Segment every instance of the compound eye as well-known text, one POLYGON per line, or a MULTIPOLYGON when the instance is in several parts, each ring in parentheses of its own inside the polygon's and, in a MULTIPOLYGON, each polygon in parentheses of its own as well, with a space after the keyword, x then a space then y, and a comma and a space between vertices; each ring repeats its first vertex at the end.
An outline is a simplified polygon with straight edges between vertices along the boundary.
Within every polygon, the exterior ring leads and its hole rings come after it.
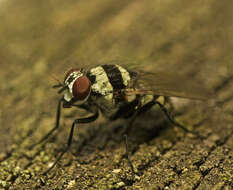
POLYGON ((79 100, 83 100, 89 95, 90 91, 91 83, 89 79, 85 76, 82 76, 80 77, 74 82, 72 92, 73 90, 73 95, 75 98, 75 99, 79 100))

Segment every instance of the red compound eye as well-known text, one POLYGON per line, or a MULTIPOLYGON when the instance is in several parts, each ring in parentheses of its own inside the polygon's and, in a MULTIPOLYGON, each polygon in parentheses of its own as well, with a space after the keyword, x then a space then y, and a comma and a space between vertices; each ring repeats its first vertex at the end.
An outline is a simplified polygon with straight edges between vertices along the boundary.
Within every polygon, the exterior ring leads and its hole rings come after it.
POLYGON ((88 95, 90 91, 91 83, 89 79, 85 76, 82 76, 80 77, 74 82, 73 87, 73 95, 77 100, 81 100, 85 99, 88 95))
POLYGON ((67 72, 65 76, 64 81, 68 78, 71 73, 75 72, 79 72, 81 70, 76 68, 74 70, 73 68, 71 69, 67 72))

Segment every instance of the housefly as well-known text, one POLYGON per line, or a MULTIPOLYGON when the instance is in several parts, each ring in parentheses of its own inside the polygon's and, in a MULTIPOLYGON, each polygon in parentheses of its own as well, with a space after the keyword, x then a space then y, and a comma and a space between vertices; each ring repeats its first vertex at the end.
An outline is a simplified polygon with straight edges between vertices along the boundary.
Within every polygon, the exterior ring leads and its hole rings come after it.
MULTIPOLYGON (((110 120, 115 120, 119 118, 134 118, 141 113, 149 109, 155 105, 158 105, 171 123, 179 127, 188 132, 193 133, 200 137, 200 134, 190 131, 174 120, 167 111, 164 105, 166 98, 171 96, 202 100, 208 98, 208 94, 206 90, 196 83, 192 81, 187 81, 186 78, 175 75, 170 75, 162 73, 157 73, 152 68, 150 72, 142 70, 125 67, 126 66, 115 64, 105 64, 103 65, 93 66, 87 69, 70 69, 66 74, 63 82, 59 82, 54 88, 59 88, 58 93, 63 95, 58 102, 56 121, 56 125, 48 134, 43 137, 39 143, 43 142, 46 139, 59 127, 60 113, 61 107, 66 108, 76 107, 84 109, 92 114, 92 115, 88 117, 75 119, 72 124, 66 148, 57 158, 53 164, 45 173, 52 169, 67 151, 71 146, 74 129, 77 124, 84 123, 89 123, 95 121, 98 117, 100 111, 104 116, 110 120), (161 101, 161 96, 164 99, 161 101)), ((128 155, 127 136, 126 136, 126 150, 127 156, 131 169, 135 171, 128 155)))

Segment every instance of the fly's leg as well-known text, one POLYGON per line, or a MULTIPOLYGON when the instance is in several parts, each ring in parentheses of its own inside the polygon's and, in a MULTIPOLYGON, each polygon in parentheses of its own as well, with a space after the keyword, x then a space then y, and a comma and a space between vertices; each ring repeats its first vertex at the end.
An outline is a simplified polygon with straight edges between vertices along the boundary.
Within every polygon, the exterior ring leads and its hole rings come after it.
POLYGON ((130 158, 128 144, 128 140, 127 133, 128 135, 132 127, 133 123, 138 115, 139 115, 151 109, 155 104, 153 100, 149 102, 142 106, 140 100, 138 103, 137 109, 136 109, 134 114, 131 119, 130 118, 129 125, 127 127, 126 132, 124 136, 125 140, 126 153, 126 157, 130 166, 131 169, 134 174, 136 174, 136 173, 131 160, 130 158))
POLYGON ((131 118, 128 125, 124 136, 125 140, 126 156, 127 159, 131 169, 134 174, 136 174, 134 167, 130 158, 129 150, 128 145, 128 138, 127 134, 128 135, 137 116, 143 113, 144 113, 152 108, 155 104, 155 103, 153 100, 149 102, 142 106, 141 103, 141 101, 138 102, 137 109, 136 108, 135 112, 131 118))
POLYGON ((133 123, 135 120, 138 114, 140 109, 141 109, 141 101, 139 101, 141 100, 137 101, 137 107, 136 111, 134 106, 130 109, 132 110, 133 108, 134 113, 129 122, 126 128, 124 136, 125 142, 125 147, 126 151, 125 155, 132 172, 134 173, 132 174, 136 174, 136 172, 134 168, 133 164, 131 160, 130 155, 128 144, 128 135, 132 127, 133 123))
POLYGON ((182 129, 186 132, 193 134, 198 137, 198 138, 203 139, 204 137, 200 135, 200 134, 193 131, 191 131, 186 128, 182 125, 175 121, 172 117, 168 112, 168 111, 164 105, 157 101, 156 100, 157 97, 153 97, 155 98, 151 101, 142 106, 141 105, 141 104, 138 105, 138 109, 135 112, 132 118, 129 123, 129 125, 127 129, 125 136, 124 134, 125 141, 126 153, 126 157, 130 166, 131 169, 134 174, 135 174, 135 170, 133 166, 132 162, 130 158, 128 144, 128 139, 127 134, 129 134, 129 132, 133 123, 137 116, 151 109, 154 105, 158 104, 158 105, 163 112, 171 123, 176 126, 182 129))
POLYGON ((133 173, 136 174, 134 167, 130 158, 129 150, 128 145, 128 138, 127 134, 124 135, 125 141, 126 155, 126 157, 128 161, 130 167, 133 173))
POLYGON ((85 118, 75 119, 73 123, 71 128, 70 133, 68 140, 67 145, 63 152, 61 152, 59 156, 56 159, 52 166, 43 173, 43 175, 46 175, 57 163, 62 157, 69 149, 72 143, 73 134, 74 130, 74 126, 75 128, 76 124, 80 124, 89 123, 95 121, 98 117, 99 114, 97 110, 96 113, 93 115, 89 117, 85 118))
POLYGON ((144 113, 145 112, 150 109, 155 105, 157 104, 163 112, 167 118, 173 125, 178 127, 185 131, 185 132, 190 133, 196 136, 201 139, 203 139, 205 138, 198 133, 194 131, 189 130, 179 123, 175 121, 169 113, 165 106, 163 104, 156 100, 157 99, 156 95, 153 100, 144 105, 138 110, 138 114, 144 113))
POLYGON ((50 130, 40 141, 30 146, 29 149, 31 149, 36 145, 38 145, 45 141, 51 134, 53 134, 54 131, 58 129, 59 125, 60 118, 61 108, 61 104, 63 100, 64 99, 60 99, 58 102, 57 109, 56 118, 56 122, 55 127, 50 130))
POLYGON ((164 105, 159 102, 155 100, 154 101, 153 99, 152 104, 154 103, 155 106, 157 104, 160 108, 171 123, 176 126, 180 128, 185 131, 185 132, 190 133, 196 136, 201 139, 203 139, 205 138, 198 133, 194 131, 189 130, 179 123, 175 121, 172 117, 168 112, 168 111, 164 105))
MULTIPOLYGON (((203 139, 205 138, 198 133, 194 131, 189 130, 179 123, 175 121, 169 113, 165 106, 163 104, 156 100, 157 98, 157 96, 155 96, 153 100, 144 105, 138 110, 138 114, 144 113, 145 112, 150 109, 155 105, 157 104, 163 112, 167 118, 173 125, 178 127, 185 131, 185 132, 190 133, 196 136, 201 139, 203 139)), ((168 103, 170 103, 169 101, 168 103)))

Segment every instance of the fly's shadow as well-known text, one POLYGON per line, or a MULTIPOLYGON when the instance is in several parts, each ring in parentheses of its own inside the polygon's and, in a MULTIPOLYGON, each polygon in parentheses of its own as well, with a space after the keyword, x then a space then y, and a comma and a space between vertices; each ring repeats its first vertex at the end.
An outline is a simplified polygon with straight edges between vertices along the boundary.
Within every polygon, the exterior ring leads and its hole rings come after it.
MULTIPOLYGON (((71 151, 74 156, 79 157, 83 155, 89 156, 90 154, 95 153, 96 150, 100 151, 105 150, 112 150, 120 146, 118 145, 124 142, 124 136, 126 133, 128 137, 129 149, 130 152, 134 152, 141 144, 148 143, 152 140, 160 136, 165 133, 167 129, 172 129, 172 125, 163 114, 160 109, 156 109, 152 110, 148 110, 144 113, 141 113, 138 117, 133 120, 133 122, 129 119, 122 119, 110 122, 106 121, 102 122, 98 124, 92 123, 88 127, 81 125, 79 131, 79 133, 74 135, 72 147, 71 151)), ((170 137, 175 135, 173 131, 170 137)))

